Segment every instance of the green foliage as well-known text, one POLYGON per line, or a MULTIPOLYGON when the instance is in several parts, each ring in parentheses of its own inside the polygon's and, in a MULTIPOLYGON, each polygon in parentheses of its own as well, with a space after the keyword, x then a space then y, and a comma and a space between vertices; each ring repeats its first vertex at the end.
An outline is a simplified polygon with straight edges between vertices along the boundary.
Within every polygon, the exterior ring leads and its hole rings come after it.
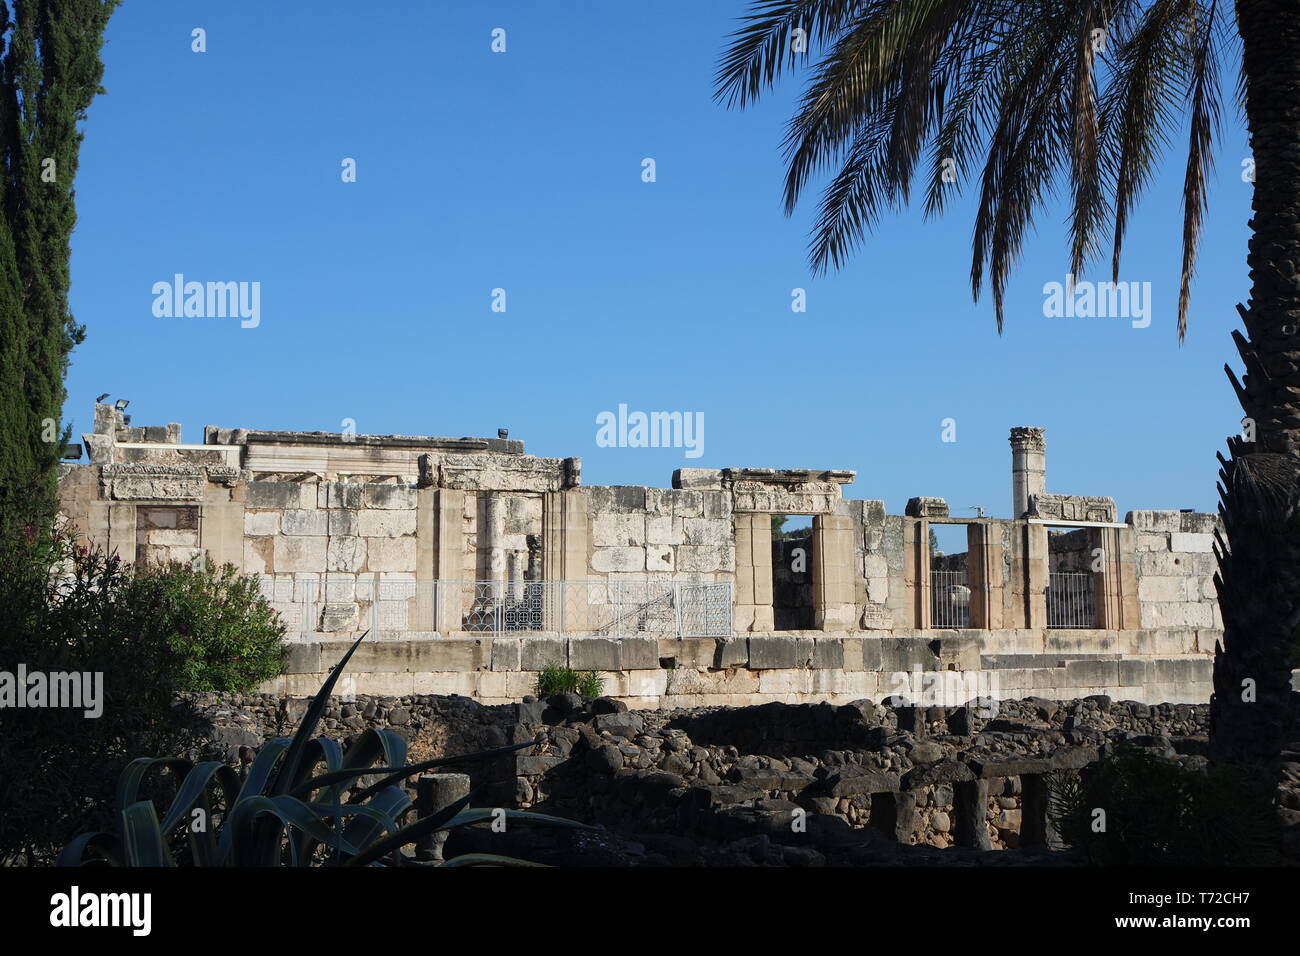
POLYGON ((1122 744, 1083 774, 1061 774, 1050 778, 1049 812, 1064 842, 1082 853, 1087 862, 1104 866, 1131 865, 1212 866, 1264 865, 1275 861, 1280 840, 1279 825, 1268 782, 1239 768, 1212 766, 1206 771, 1186 769, 1143 748, 1122 744))
POLYGON ((0 488, 53 491, 54 469, 69 431, 58 426, 65 394, 64 381, 70 350, 84 338, 84 329, 75 322, 68 309, 70 238, 76 219, 73 187, 82 135, 78 128, 94 96, 99 93, 103 67, 100 57, 104 29, 118 0, 5 0, 0 3, 0 125, 0 465, 0 488))
MULTIPOLYGON (((60 865, 106 864, 120 866, 420 866, 400 850, 429 834, 493 820, 493 809, 469 809, 470 795, 429 816, 409 823, 403 821, 414 805, 400 785, 411 776, 441 766, 497 756, 531 746, 531 742, 406 765, 406 741, 391 730, 366 730, 345 751, 335 740, 311 737, 323 714, 331 692, 363 634, 335 667, 309 705, 293 738, 276 738, 266 742, 242 775, 220 761, 195 763, 179 758, 142 758, 131 761, 119 778, 117 798, 118 826, 114 832, 86 832, 68 843, 59 859, 60 865), (167 771, 172 779, 164 812, 144 786, 157 771, 167 771), (359 789, 359 778, 373 775, 379 779, 359 789)), ((582 829, 583 824, 537 813, 505 810, 506 819, 582 829)), ((448 861, 448 865, 529 865, 522 861, 487 855, 468 855, 448 861)))
POLYGON ((539 674, 534 688, 538 697, 547 697, 561 693, 576 693, 589 698, 599 697, 603 695, 604 680, 597 671, 592 670, 580 672, 555 662, 547 663, 539 674))
POLYGON ((243 692, 282 672, 284 626, 259 590, 257 577, 241 575, 231 564, 218 568, 208 559, 198 568, 180 562, 137 570, 122 593, 125 612, 134 616, 141 640, 161 642, 172 659, 172 684, 180 691, 243 692))
POLYGON ((576 671, 558 663, 552 662, 546 664, 543 669, 538 675, 535 689, 538 697, 547 697, 560 693, 577 693, 579 676, 576 671))
POLYGON ((195 570, 177 567, 135 570, 115 556, 78 545, 70 528, 53 526, 46 499, 38 498, 23 508, 12 503, 0 513, 4 526, 0 542, 0 670, 101 675, 100 717, 87 717, 85 707, 0 708, 0 767, 39 768, 39 772, 0 773, 0 864, 45 860, 77 830, 106 825, 112 814, 112 781, 136 748, 168 752, 183 750, 191 741, 189 729, 172 707, 175 692, 186 690, 243 690, 281 671, 281 627, 251 579, 241 578, 231 568, 195 570))
POLYGON ((102 716, 87 719, 83 710, 66 708, 0 708, 0 808, 0 864, 42 861, 79 828, 100 820, 110 807, 111 781, 127 759, 126 745, 179 747, 181 739, 167 683, 165 648, 157 642, 141 641, 118 599, 130 580, 130 566, 99 551, 76 548, 66 531, 53 530, 38 510, 25 525, 14 511, 7 516, 17 531, 0 536, 0 667, 13 674, 21 664, 30 672, 102 673, 102 716))

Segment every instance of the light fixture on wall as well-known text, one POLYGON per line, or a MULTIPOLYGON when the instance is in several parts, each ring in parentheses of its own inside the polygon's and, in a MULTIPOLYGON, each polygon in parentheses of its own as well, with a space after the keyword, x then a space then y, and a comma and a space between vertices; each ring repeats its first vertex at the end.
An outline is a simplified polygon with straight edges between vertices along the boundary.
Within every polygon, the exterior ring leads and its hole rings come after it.
POLYGON ((118 399, 115 403, 116 410, 120 412, 125 410, 129 406, 129 401, 125 399, 118 399))

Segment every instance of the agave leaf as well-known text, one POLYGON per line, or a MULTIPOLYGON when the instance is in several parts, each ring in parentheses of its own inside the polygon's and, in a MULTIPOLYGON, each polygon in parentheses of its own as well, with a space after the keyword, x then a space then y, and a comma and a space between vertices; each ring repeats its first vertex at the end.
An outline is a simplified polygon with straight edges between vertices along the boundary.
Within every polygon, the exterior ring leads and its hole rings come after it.
POLYGON ((317 737, 310 740, 304 750, 303 758, 296 773, 295 786, 309 778, 318 764, 324 763, 326 771, 336 771, 344 766, 343 750, 338 741, 323 737, 317 737))
MULTIPOLYGON (((363 776, 383 773, 403 777, 409 775, 411 768, 398 766, 382 766, 378 767, 359 767, 348 769, 341 769, 309 778, 294 788, 290 795, 306 800, 310 797, 311 793, 319 789, 332 787, 363 776)), ((318 801, 326 801, 328 795, 322 794, 318 801)), ((377 785, 368 788, 362 793, 374 790, 377 785)))
POLYGON ((62 867, 80 867, 96 860, 86 860, 86 853, 92 850, 97 853, 112 866, 121 866, 125 863, 122 858, 120 841, 116 835, 101 831, 97 831, 79 835, 62 850, 55 865, 62 867))
POLYGON ((290 742, 288 738, 272 738, 264 743, 258 750, 257 755, 248 771, 241 789, 242 794, 259 795, 264 793, 277 761, 287 750, 290 742))
POLYGON ((154 806, 151 800, 143 800, 132 804, 120 812, 124 837, 123 841, 126 861, 129 866, 144 867, 165 867, 175 865, 162 833, 154 806))
POLYGON ((506 867, 547 868, 548 865, 495 854, 479 853, 475 854, 464 854, 453 858, 442 863, 440 867, 502 866, 506 867))
MULTIPOLYGON (((354 818, 343 830, 343 841, 353 846, 364 848, 382 832, 395 832, 400 826, 398 820, 411 804, 410 798, 398 788, 390 788, 393 792, 389 794, 380 794, 369 804, 343 804, 337 801, 331 803, 316 801, 309 804, 323 820, 334 820, 336 827, 343 826, 342 819, 348 817, 354 818)), ((300 865, 306 865, 319 842, 306 836, 298 848, 300 856, 300 865)), ((335 862, 342 855, 336 851, 335 862)))
POLYGON ((208 794, 208 787, 214 777, 224 792, 227 810, 237 801, 240 788, 238 777, 233 770, 220 761, 208 761, 197 765, 184 777, 176 797, 161 823, 161 829, 164 834, 171 834, 176 827, 184 823, 195 865, 210 866, 215 856, 217 847, 212 827, 212 809, 208 794), (188 819, 195 808, 203 809, 205 826, 199 830, 192 829, 188 819))
MULTIPOLYGON (((340 833, 326 824, 312 807, 293 797, 282 795, 272 797, 258 795, 241 798, 223 827, 217 858, 221 861, 228 859, 235 866, 275 866, 279 864, 281 832, 284 826, 296 828, 315 840, 350 854, 355 854, 357 849, 345 841, 340 833), (272 826, 258 826, 259 822, 269 818, 272 826)), ((291 848, 299 837, 291 834, 291 848)), ((297 859, 296 852, 290 859, 297 859)))
POLYGON ((163 758, 146 758, 133 759, 124 769, 118 778, 117 797, 117 810, 122 811, 140 801, 139 789, 142 783, 152 769, 160 766, 171 770, 180 782, 193 769, 193 763, 187 759, 175 757, 163 758))
POLYGON ((454 802, 436 813, 407 825, 383 840, 371 845, 363 852, 354 856, 343 865, 350 866, 364 866, 378 861, 389 853, 397 851, 422 836, 443 828, 446 822, 454 818, 469 802, 473 793, 454 802))
POLYGON ((268 795, 273 796, 286 794, 301 781, 298 777, 299 768, 310 740, 325 710, 334 687, 351 657, 361 642, 369 634, 368 630, 357 639, 332 670, 320 689, 312 699, 296 732, 278 772, 269 785, 268 795))
POLYGON ((409 796, 398 787, 390 787, 374 796, 368 803, 348 805, 348 809, 357 813, 344 829, 344 838, 354 846, 367 847, 383 834, 393 834, 400 828, 399 819, 412 805, 409 796))
POLYGON ((177 826, 202 799, 211 780, 225 764, 219 761, 208 761, 196 765, 185 777, 177 794, 161 823, 162 832, 169 832, 177 826))

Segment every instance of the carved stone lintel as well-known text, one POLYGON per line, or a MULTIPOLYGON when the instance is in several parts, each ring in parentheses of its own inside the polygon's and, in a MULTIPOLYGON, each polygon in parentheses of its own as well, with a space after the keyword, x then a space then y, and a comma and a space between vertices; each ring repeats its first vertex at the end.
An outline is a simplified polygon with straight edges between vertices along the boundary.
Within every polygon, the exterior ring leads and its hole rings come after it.
POLYGON ((133 463, 103 465, 100 476, 109 497, 118 500, 185 500, 202 501, 207 475, 202 467, 194 465, 133 463))
POLYGON ((781 513, 800 515, 828 514, 833 512, 841 496, 839 482, 817 481, 784 485, 772 485, 758 481, 735 481, 732 485, 734 500, 733 508, 735 512, 781 513))
POLYGON ((1113 498, 1098 496, 1081 496, 1050 494, 1039 494, 1030 496, 1028 517, 1072 521, 1089 521, 1116 522, 1116 506, 1113 498))

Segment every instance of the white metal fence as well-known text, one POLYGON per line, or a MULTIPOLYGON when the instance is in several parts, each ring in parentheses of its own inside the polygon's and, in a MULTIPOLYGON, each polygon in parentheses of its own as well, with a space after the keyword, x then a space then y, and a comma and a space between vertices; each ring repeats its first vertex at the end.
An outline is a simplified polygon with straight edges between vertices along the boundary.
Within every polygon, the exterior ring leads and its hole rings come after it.
POLYGON ((932 570, 930 583, 932 603, 931 626, 935 628, 970 628, 970 590, 968 584, 968 573, 964 571, 944 571, 932 570))
POLYGON ((1091 628, 1095 626, 1095 608, 1093 596, 1093 575, 1088 572, 1050 572, 1048 586, 1046 590, 1047 626, 1051 628, 1091 628))
POLYGON ((456 631, 497 635, 537 633, 579 633, 614 636, 646 634, 668 637, 712 637, 732 635, 732 584, 708 584, 644 581, 357 581, 304 581, 263 581, 263 590, 290 630, 303 633, 348 631, 369 628, 376 636, 408 632, 456 631))

